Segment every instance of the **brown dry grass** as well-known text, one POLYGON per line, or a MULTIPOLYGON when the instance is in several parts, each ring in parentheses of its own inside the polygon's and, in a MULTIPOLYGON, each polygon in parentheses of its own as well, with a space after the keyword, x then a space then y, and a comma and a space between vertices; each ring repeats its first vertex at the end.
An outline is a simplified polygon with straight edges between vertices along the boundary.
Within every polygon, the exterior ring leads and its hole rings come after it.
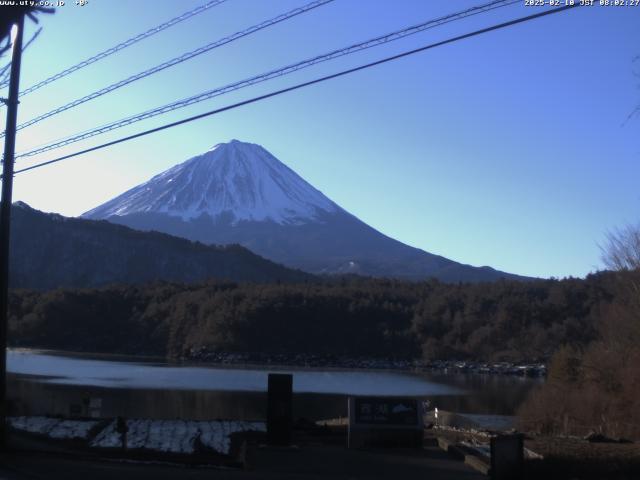
POLYGON ((592 431, 614 438, 640 439, 640 297, 634 288, 627 288, 628 284, 619 288, 627 294, 602 310, 599 328, 599 338, 583 349, 566 346, 555 354, 550 365, 547 382, 532 393, 518 412, 520 430, 549 435, 585 435, 592 431))

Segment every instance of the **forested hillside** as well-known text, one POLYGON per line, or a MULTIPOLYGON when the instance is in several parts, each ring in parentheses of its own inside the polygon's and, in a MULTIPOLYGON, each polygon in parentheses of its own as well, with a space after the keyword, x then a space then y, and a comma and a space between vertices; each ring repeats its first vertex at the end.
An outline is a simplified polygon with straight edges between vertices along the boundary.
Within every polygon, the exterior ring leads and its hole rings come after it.
POLYGON ((159 280, 182 282, 201 282, 211 278, 239 281, 266 282, 302 282, 313 279, 312 275, 285 267, 265 259, 238 245, 215 246, 198 243, 156 232, 141 232, 102 221, 85 220, 40 212, 19 201, 13 206, 11 243, 10 284, 17 288, 50 289, 58 287, 98 287, 114 283, 141 283, 159 280))
POLYGON ((502 360, 523 360, 546 359, 563 344, 585 344, 594 338, 600 313, 614 298, 613 274, 602 273, 585 278, 528 282, 508 281, 479 284, 446 284, 435 281, 416 283, 386 280, 345 279, 303 284, 263 284, 209 283, 194 285, 159 283, 142 286, 115 286, 98 289, 62 289, 46 292, 20 290, 11 292, 10 345, 81 351, 161 355, 173 358, 186 358, 199 349, 215 352, 309 353, 390 358, 502 360))

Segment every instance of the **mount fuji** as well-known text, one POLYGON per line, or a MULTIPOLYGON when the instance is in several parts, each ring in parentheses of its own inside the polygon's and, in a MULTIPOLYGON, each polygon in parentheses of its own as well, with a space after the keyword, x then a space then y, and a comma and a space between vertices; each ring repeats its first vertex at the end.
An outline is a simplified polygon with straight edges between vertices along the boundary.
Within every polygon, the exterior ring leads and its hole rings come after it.
POLYGON ((208 244, 239 244, 271 260, 313 273, 325 274, 348 273, 418 280, 433 277, 446 281, 492 281, 501 278, 523 278, 487 267, 465 265, 406 245, 379 232, 352 215, 332 201, 259 145, 232 140, 215 146, 205 153, 192 158, 155 176, 148 181, 83 214, 86 219, 103 219, 144 231, 154 230, 208 244))

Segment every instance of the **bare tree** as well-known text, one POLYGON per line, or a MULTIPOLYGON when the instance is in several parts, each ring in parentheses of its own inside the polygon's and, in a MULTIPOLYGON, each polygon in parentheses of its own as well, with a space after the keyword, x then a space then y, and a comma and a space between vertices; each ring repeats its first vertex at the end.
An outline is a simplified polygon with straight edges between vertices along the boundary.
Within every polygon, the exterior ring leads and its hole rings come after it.
POLYGON ((606 244, 601 247, 602 259, 607 269, 627 271, 640 269, 640 223, 635 225, 628 225, 610 232, 606 236, 606 244))
POLYGON ((606 245, 601 246, 603 262, 608 269, 620 272, 615 300, 604 315, 600 327, 600 332, 603 340, 613 348, 617 349, 625 360, 628 352, 635 352, 637 356, 640 343, 640 223, 620 228, 608 233, 606 245))

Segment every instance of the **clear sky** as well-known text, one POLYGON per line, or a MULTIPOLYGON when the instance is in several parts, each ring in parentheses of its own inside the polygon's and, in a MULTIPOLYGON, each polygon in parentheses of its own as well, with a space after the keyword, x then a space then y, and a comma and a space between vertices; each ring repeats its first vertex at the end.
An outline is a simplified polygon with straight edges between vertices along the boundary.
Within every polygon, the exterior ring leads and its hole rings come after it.
MULTIPOLYGON (((232 138, 261 144, 335 202, 380 231, 407 244, 471 265, 488 265, 513 273, 544 277, 582 276, 601 267, 599 247, 606 231, 640 219, 640 117, 624 122, 640 99, 640 60, 632 61, 640 52, 640 7, 599 7, 579 8, 421 53, 404 59, 17 176, 13 196, 41 210, 75 216, 144 181, 160 171, 232 138)), ((481 3, 472 1, 422 0, 336 0, 330 4, 227 45, 18 132, 18 151, 324 52, 481 3)), ((231 0, 21 99, 20 122, 209 42, 305 4, 305 0, 231 0)), ((25 88, 85 58, 205 2, 201 0, 90 0, 84 7, 67 0, 54 16, 41 18, 42 33, 24 55, 21 87, 25 88)), ((540 10, 526 5, 520 4, 466 19, 149 120, 32 159, 37 162, 292 84, 540 10)), ((26 38, 37 28, 29 21, 26 38)), ((18 160, 17 169, 32 161, 18 160)))

